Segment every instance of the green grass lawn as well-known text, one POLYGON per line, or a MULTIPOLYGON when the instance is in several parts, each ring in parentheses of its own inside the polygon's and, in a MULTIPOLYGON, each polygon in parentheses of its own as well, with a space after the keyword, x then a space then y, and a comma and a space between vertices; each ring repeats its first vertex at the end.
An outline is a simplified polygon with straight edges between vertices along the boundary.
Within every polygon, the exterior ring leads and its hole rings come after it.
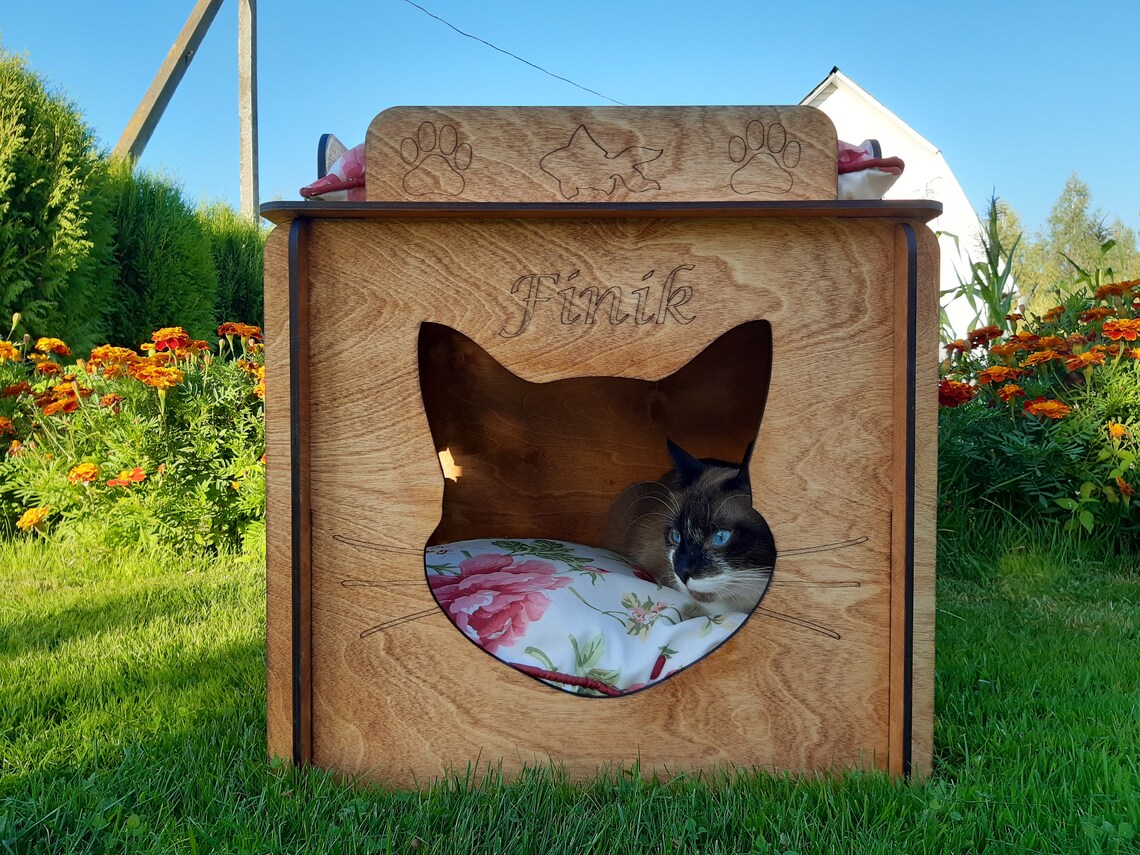
POLYGON ((754 773, 656 784, 625 777, 572 786, 554 771, 538 771, 511 785, 491 778, 447 780, 424 792, 390 792, 335 782, 319 772, 270 767, 265 761, 264 572, 256 562, 177 556, 158 550, 121 553, 21 540, 0 549, 0 853, 15 852, 565 852, 689 853, 1140 852, 1140 569, 1125 562, 1109 567, 1062 561, 1051 554, 1013 557, 980 568, 976 579, 942 579, 939 588, 935 772, 921 785, 864 773, 808 780, 754 773))

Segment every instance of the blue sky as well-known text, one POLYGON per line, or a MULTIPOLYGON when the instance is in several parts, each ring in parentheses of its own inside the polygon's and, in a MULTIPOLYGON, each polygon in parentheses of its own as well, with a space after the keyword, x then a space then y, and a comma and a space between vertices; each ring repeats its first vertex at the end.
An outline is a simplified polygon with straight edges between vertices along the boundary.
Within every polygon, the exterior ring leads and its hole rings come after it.
MULTIPOLYGON (((1041 226, 1068 176, 1075 170, 1091 189, 1094 206, 1140 230, 1140 98, 1134 89, 1134 57, 1140 37, 1140 1, 1087 4, 982 2, 905 3, 743 2, 732 0, 651 3, 416 0, 459 27, 614 99, 630 104, 795 104, 836 66, 943 151, 975 209, 982 209, 992 189, 1011 203, 1031 231, 1041 226)), ((374 114, 394 105, 525 105, 610 103, 457 34, 402 0, 349 0, 319 5, 301 0, 261 0, 258 10, 261 201, 298 198, 299 187, 315 178, 315 146, 321 132, 334 132, 349 145, 361 141, 374 114)), ((193 6, 193 0, 46 0, 36 3, 9 0, 0 7, 0 41, 7 50, 26 54, 30 64, 80 107, 104 145, 113 147, 193 6)), ((238 201, 236 1, 226 1, 143 156, 143 165, 180 180, 190 198, 238 201)))

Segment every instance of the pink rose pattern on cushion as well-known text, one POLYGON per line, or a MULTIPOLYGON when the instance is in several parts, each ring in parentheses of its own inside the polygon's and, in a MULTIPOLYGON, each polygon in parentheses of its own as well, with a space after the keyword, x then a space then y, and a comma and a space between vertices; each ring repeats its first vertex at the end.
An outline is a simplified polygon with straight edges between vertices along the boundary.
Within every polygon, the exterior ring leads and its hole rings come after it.
POLYGON ((439 603, 454 624, 466 635, 492 654, 517 642, 525 634, 528 623, 541 619, 551 601, 543 592, 567 587, 573 581, 570 577, 558 576, 554 565, 546 561, 532 559, 516 562, 514 555, 479 554, 459 563, 459 576, 429 576, 428 581, 439 603))

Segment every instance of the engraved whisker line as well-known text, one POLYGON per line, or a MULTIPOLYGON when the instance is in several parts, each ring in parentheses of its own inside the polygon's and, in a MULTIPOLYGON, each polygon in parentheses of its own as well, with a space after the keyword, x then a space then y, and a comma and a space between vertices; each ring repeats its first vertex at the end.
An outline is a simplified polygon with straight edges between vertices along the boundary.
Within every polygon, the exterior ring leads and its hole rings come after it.
POLYGON ((826 551, 830 551, 858 545, 864 543, 870 539, 866 535, 855 539, 809 547, 805 547, 782 550, 778 550, 778 557, 782 558, 809 554, 826 551))
POLYGON ((773 611, 761 606, 757 606, 756 612, 781 620, 824 635, 837 640, 842 639, 840 634, 821 625, 804 619, 794 617, 773 611))
POLYGON ((855 581, 825 582, 818 582, 803 580, 773 580, 770 584, 774 586, 787 587, 818 588, 860 588, 862 583, 855 581))
POLYGON ((360 633, 360 638, 364 638, 370 635, 413 621, 436 614, 442 615, 443 614, 437 607, 433 607, 398 618, 390 620, 365 630, 360 633))
POLYGON ((390 585, 424 585, 426 580, 422 579, 404 580, 385 580, 381 581, 356 579, 343 580, 340 584, 344 587, 384 587, 390 585))
POLYGON ((332 539, 338 542, 355 548, 383 552, 413 555, 423 555, 424 551, 400 546, 379 544, 366 541, 358 540, 343 535, 333 534, 332 539))

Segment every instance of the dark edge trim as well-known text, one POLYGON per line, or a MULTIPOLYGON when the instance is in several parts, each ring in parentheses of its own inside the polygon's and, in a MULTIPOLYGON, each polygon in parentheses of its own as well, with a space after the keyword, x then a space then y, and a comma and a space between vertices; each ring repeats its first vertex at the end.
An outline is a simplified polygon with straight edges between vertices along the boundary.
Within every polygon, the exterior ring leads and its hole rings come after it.
POLYGON ((302 652, 302 558, 300 545, 302 538, 302 498, 301 494, 302 460, 300 369, 299 359, 302 355, 300 336, 300 268, 299 259, 301 234, 306 221, 300 218, 293 221, 290 228, 288 251, 289 289, 289 328, 290 392, 289 415, 290 426, 291 508, 291 641, 292 675, 292 726, 293 762, 296 767, 304 764, 302 722, 303 703, 302 692, 304 686, 302 652))
POLYGON ((917 299, 917 242, 913 225, 903 223, 902 227, 907 243, 907 368, 906 435, 906 515, 905 584, 903 710, 902 772, 905 777, 912 778, 912 720, 914 605, 915 467, 916 445, 917 299))
POLYGON ((547 218, 640 217, 746 217, 763 216, 787 217, 810 216, 841 217, 901 217, 929 222, 944 213, 942 203, 930 200, 846 200, 760 201, 736 200, 689 202, 336 202, 298 200, 263 203, 260 208, 261 217, 277 222, 296 217, 318 218, 401 217, 547 218))
POLYGON ((331 134, 326 133, 320 136, 317 149, 317 180, 324 178, 327 173, 327 167, 326 162, 328 145, 331 134))

